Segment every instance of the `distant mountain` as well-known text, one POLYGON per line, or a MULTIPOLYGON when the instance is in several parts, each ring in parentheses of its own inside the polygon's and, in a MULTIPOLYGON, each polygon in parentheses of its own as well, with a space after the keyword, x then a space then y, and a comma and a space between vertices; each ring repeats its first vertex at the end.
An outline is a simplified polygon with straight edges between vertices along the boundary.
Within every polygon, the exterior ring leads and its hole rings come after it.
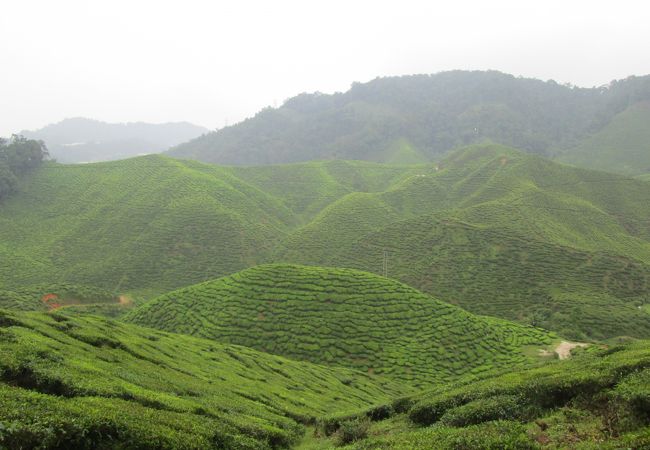
POLYGON ((197 137, 209 131, 208 129, 185 122, 158 124, 150 124, 141 122, 131 123, 117 123, 113 124, 84 118, 70 118, 34 131, 25 130, 20 133, 27 138, 43 140, 49 149, 51 156, 64 163, 96 162, 121 159, 139 155, 162 152, 177 144, 197 137))
POLYGON ((618 114, 640 101, 650 101, 650 77, 630 77, 605 87, 585 89, 513 76, 495 71, 481 72, 454 71, 435 74, 380 78, 366 83, 355 83, 348 92, 329 95, 317 93, 299 95, 288 100, 278 109, 266 108, 253 117, 240 123, 205 135, 175 147, 168 152, 171 156, 224 164, 257 165, 317 160, 348 159, 398 163, 435 161, 454 148, 488 140, 536 153, 550 156, 564 149, 573 148, 608 124, 618 114))

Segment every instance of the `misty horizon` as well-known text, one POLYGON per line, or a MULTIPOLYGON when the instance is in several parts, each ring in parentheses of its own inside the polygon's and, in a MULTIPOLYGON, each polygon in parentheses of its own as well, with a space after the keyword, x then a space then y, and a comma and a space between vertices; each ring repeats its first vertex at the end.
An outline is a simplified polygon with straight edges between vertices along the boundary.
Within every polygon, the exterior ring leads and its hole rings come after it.
POLYGON ((193 1, 180 5, 157 2, 128 2, 93 3, 71 0, 54 4, 36 0, 7 5, 0 21, 0 57, 11 64, 0 75, 0 91, 4 104, 0 118, 0 135, 32 130, 72 117, 83 117, 111 123, 143 122, 150 123, 187 122, 215 130, 240 121, 267 107, 279 106, 285 100, 303 92, 343 93, 355 82, 366 82, 379 77, 436 73, 452 70, 495 70, 519 76, 584 87, 602 86, 613 80, 650 73, 650 64, 643 57, 650 33, 646 25, 649 7, 634 5, 635 14, 629 14, 631 3, 576 2, 567 5, 558 1, 523 5, 513 1, 501 1, 487 5, 471 0, 443 6, 404 1, 397 7, 389 2, 329 3, 325 6, 292 2, 268 4, 252 1, 225 6, 193 1))

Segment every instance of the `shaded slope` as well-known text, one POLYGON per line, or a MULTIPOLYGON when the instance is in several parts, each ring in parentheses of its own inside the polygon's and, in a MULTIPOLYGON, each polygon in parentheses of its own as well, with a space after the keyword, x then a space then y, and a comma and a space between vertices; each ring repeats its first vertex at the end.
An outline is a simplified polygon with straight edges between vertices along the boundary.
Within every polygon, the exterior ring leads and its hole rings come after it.
POLYGON ((149 156, 119 162, 72 166, 50 164, 37 171, 15 196, 0 206, 0 232, 4 239, 0 247, 0 278, 7 287, 64 281, 101 286, 113 290, 139 288, 158 288, 162 290, 232 272, 255 263, 265 249, 289 228, 290 212, 278 200, 231 175, 226 169, 210 166, 197 169, 188 164, 158 156, 149 156))
POLYGON ((293 358, 356 368, 420 385, 443 382, 465 375, 475 375, 495 369, 516 366, 532 360, 523 353, 525 345, 543 346, 551 343, 552 337, 538 329, 518 325, 497 319, 474 316, 392 280, 353 270, 284 265, 265 265, 246 270, 230 276, 182 289, 162 296, 130 312, 125 319, 134 323, 243 345, 293 358))
POLYGON ((10 448, 140 448, 154 449, 189 448, 271 448, 286 447, 303 435, 302 423, 310 422, 315 416, 389 400, 404 388, 351 370, 325 367, 293 361, 241 347, 156 331, 96 318, 73 318, 59 314, 10 313, 0 309, 0 446, 10 448))
POLYGON ((573 356, 570 360, 555 362, 539 368, 527 369, 474 382, 447 386, 353 415, 333 416, 322 421, 322 431, 339 438, 332 443, 355 435, 350 430, 358 430, 369 425, 368 438, 355 443, 351 448, 374 449, 523 448, 583 448, 592 449, 647 448, 650 444, 650 341, 641 341, 608 349, 590 349, 573 356), (367 419, 379 420, 372 425, 367 419))
POLYGON ((365 195, 351 194, 332 204, 311 222, 287 237, 276 250, 274 259, 305 264, 341 266, 382 273, 384 250, 388 251, 390 275, 447 301, 460 304, 471 311, 532 322, 582 338, 595 337, 601 338, 621 334, 650 336, 648 316, 638 306, 649 302, 647 295, 650 278, 650 187, 645 183, 614 175, 567 167, 503 147, 491 145, 456 152, 436 167, 420 166, 419 172, 395 184, 385 192, 365 195))
POLYGON ((650 172, 650 109, 650 101, 635 103, 614 117, 610 123, 575 147, 567 150, 560 155, 558 159, 563 162, 584 167, 631 175, 636 175, 650 172))

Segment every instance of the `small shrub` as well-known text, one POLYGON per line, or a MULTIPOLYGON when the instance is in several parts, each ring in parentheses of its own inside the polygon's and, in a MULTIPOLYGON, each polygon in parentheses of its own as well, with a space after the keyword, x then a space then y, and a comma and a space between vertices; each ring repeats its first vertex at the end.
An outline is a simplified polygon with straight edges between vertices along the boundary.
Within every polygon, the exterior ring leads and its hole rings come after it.
POLYGON ((494 420, 506 420, 521 419, 526 414, 525 407, 519 397, 508 395, 502 395, 489 398, 485 398, 479 399, 459 407, 448 410, 441 418, 440 422, 445 425, 457 427, 462 427, 481 423, 494 420))
POLYGON ((346 445, 359 440, 363 439, 367 437, 370 424, 369 419, 363 418, 365 419, 355 419, 342 422, 336 434, 338 443, 341 445, 346 445))

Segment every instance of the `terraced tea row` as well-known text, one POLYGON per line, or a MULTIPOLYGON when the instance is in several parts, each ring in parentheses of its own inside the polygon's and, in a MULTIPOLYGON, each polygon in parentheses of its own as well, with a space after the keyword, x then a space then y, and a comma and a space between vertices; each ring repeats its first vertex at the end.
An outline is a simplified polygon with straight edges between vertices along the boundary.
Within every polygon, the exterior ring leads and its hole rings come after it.
POLYGON ((554 336, 535 328, 522 326, 497 319, 473 316, 458 308, 434 299, 400 283, 360 271, 287 265, 265 265, 243 271, 231 276, 189 287, 164 295, 130 312, 124 319, 138 324, 237 344, 297 359, 361 369, 369 373, 382 374, 418 386, 446 382, 462 376, 474 376, 497 369, 523 365, 534 360, 523 351, 528 346, 545 347, 553 342, 554 336))
MULTIPOLYGON (((480 227, 453 220, 441 220, 434 217, 421 217, 385 227, 379 231, 371 233, 348 245, 341 243, 334 258, 328 258, 326 262, 380 273, 383 269, 382 251, 388 250, 389 275, 473 312, 523 321, 558 331, 562 335, 576 339, 603 338, 620 335, 650 336, 650 316, 638 307, 650 303, 650 266, 633 259, 602 252, 586 252, 534 239, 510 230, 480 227)), ((307 263, 317 263, 319 259, 315 250, 300 259, 307 263)))
POLYGON ((0 310, 0 448, 183 448, 194 449, 217 448, 250 449, 287 447, 305 433, 302 424, 311 422, 315 416, 361 407, 388 400, 408 387, 342 368, 329 368, 268 355, 247 348, 161 332, 91 317, 77 318, 62 314, 18 313, 0 310))

